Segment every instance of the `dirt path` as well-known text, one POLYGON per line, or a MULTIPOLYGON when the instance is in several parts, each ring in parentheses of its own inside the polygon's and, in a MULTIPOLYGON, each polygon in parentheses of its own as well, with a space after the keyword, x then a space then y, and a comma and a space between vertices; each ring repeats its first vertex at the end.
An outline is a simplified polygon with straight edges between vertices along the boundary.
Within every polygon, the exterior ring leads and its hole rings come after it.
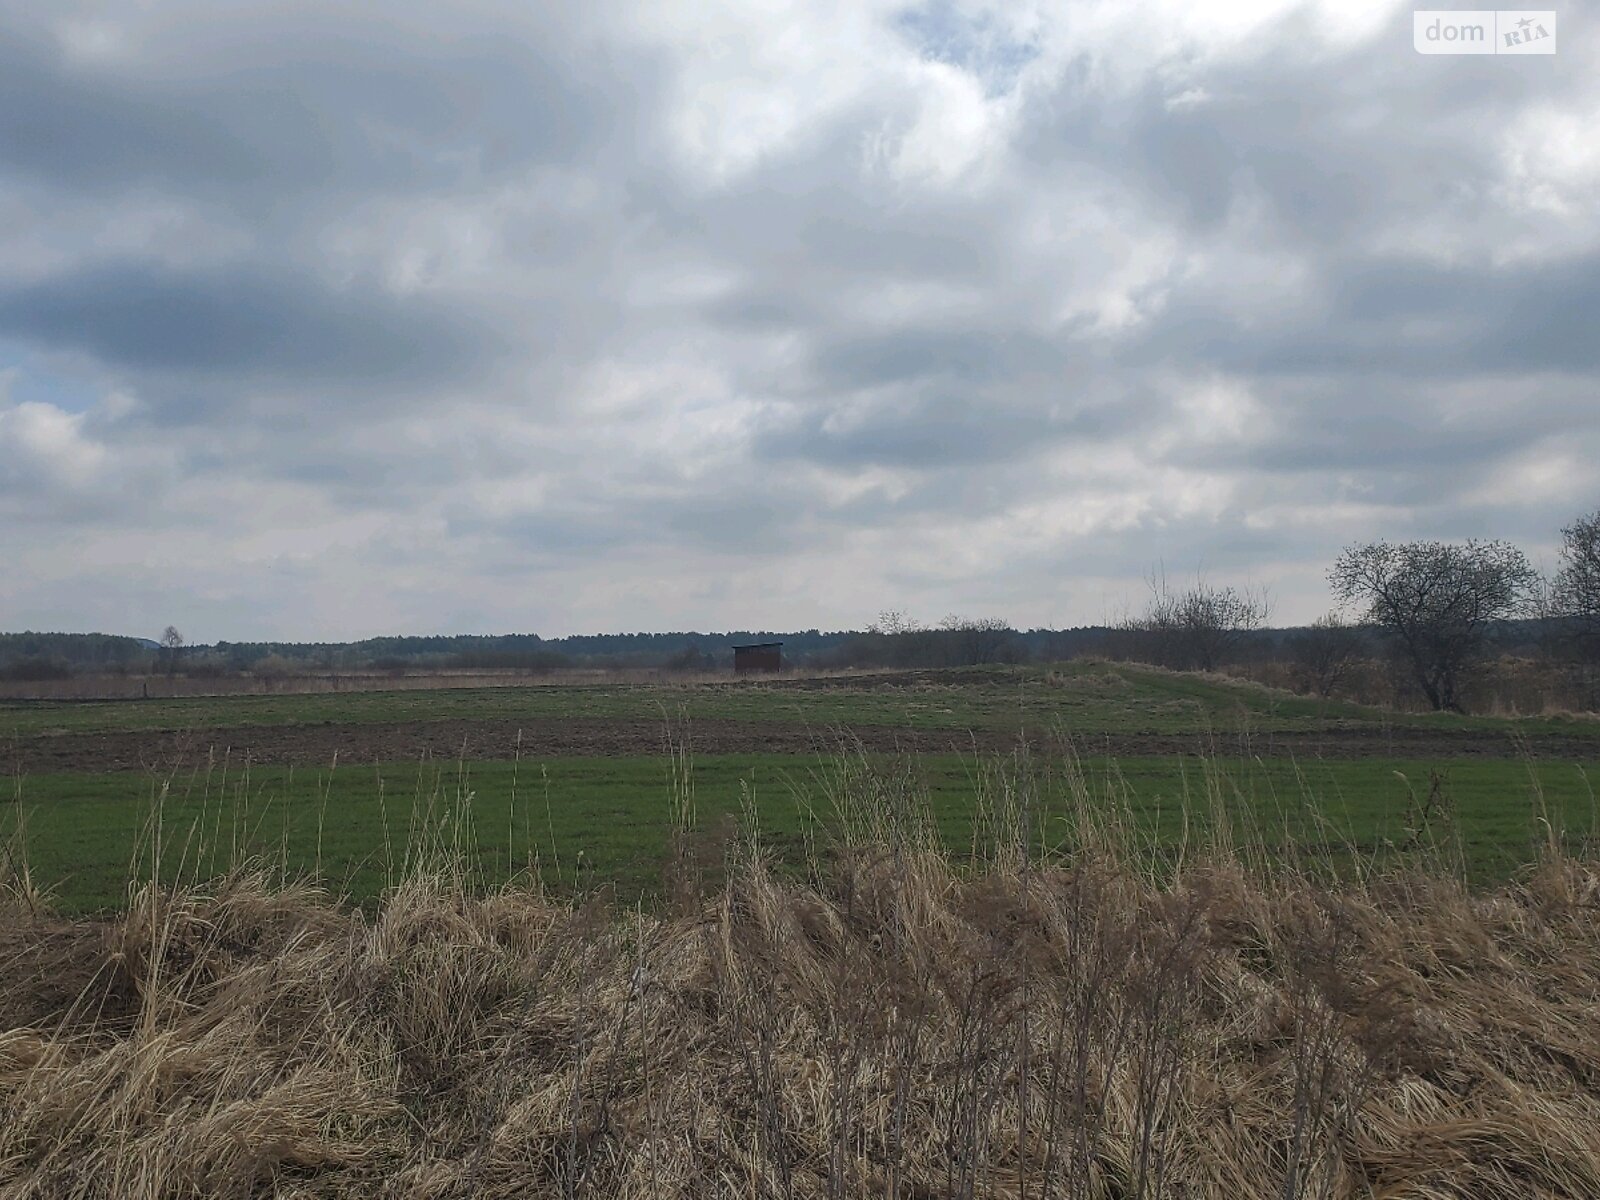
MULTIPOLYGON (((484 759, 647 756, 663 753, 667 729, 657 720, 548 718, 527 720, 409 722, 335 725, 249 726, 213 729, 38 735, 0 744, 0 766, 29 774, 170 769, 173 765, 203 763, 209 754, 238 763, 314 765, 417 761, 423 757, 484 759)), ((1347 759, 1374 757, 1412 758, 1517 757, 1525 751, 1540 759, 1600 761, 1600 737, 1541 736, 1518 743, 1503 735, 1368 728, 1216 736, 1197 734, 1087 734, 1072 743, 1079 754, 1123 757, 1197 754, 1317 757, 1347 759)), ((839 731, 772 722, 698 719, 687 730, 695 754, 774 753, 832 753, 845 741, 839 731)), ((1009 749, 1017 744, 1017 734, 1003 730, 967 731, 858 726, 847 736, 868 749, 922 754, 1009 749)))

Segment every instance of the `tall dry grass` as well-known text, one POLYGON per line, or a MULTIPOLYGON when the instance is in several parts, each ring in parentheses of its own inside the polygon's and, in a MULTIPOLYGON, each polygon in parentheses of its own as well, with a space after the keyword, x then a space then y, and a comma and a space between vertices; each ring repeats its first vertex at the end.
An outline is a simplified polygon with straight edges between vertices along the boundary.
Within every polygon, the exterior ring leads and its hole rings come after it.
MULTIPOLYGON (((651 912, 554 899, 532 886, 475 894, 458 831, 424 839, 408 873, 370 914, 248 866, 209 884, 135 888, 126 912, 105 922, 53 920, 13 872, 0 944, 0 1194, 30 1196, 1067 1197, 1597 1197, 1600 1185, 1600 864, 1549 853, 1538 869, 1494 893, 1471 893, 1438 857, 1420 853, 1340 884, 1238 847, 1222 827, 1160 862, 1102 796, 1042 830, 1034 765, 1022 754, 980 766, 982 868, 957 868, 943 852, 911 773, 842 755, 826 775, 832 843, 803 877, 778 873, 750 827, 723 845, 687 829, 674 846, 660 908, 651 912)), ((687 825, 694 810, 688 757, 675 769, 673 806, 687 825)))

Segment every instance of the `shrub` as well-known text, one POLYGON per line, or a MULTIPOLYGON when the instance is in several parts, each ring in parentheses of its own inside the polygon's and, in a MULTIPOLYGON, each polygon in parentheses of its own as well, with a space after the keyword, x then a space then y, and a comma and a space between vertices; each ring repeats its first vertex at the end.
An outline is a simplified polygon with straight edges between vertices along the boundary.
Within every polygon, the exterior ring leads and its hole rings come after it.
POLYGON ((15 682, 40 682, 64 680, 73 677, 73 669, 61 660, 44 657, 28 657, 17 659, 0 668, 0 680, 15 682))

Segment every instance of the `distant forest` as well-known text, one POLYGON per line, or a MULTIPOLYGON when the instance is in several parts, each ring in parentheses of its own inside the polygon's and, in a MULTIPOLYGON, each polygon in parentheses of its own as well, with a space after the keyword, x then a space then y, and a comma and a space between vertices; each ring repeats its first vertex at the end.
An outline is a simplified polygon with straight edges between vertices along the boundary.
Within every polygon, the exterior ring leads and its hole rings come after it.
POLYGON ((766 630, 609 634, 545 638, 535 634, 394 636, 339 643, 243 642, 185 645, 175 651, 144 639, 98 634, 25 633, 0 635, 0 673, 12 678, 53 678, 92 672, 132 673, 176 668, 183 671, 334 670, 483 669, 551 670, 589 667, 712 670, 731 668, 734 645, 781 640, 786 661, 794 666, 817 667, 860 665, 957 665, 961 662, 1014 661, 1065 658, 1093 652, 1108 631, 1100 628, 1019 631, 985 626, 982 638, 957 628, 887 634, 873 631, 766 630))
MULTIPOLYGON (((549 639, 532 634, 379 637, 345 643, 227 642, 164 648, 147 639, 100 634, 0 633, 0 678, 39 680, 100 673, 129 674, 174 670, 189 674, 239 672, 465 670, 515 669, 536 672, 578 668, 644 668, 710 671, 731 669, 733 645, 781 640, 786 663, 796 667, 925 667, 1060 661, 1083 656, 1130 657, 1126 630, 1104 626, 1016 630, 994 621, 949 622, 940 627, 826 631, 761 630, 580 635, 549 639)), ((1230 657, 1244 661, 1274 658, 1300 629, 1257 629, 1241 635, 1230 657)), ((1538 640, 1539 621, 1507 622, 1499 637, 1503 649, 1517 649, 1538 640)))
POLYGON ((885 611, 866 630, 761 630, 583 635, 547 639, 535 634, 382 637, 347 643, 223 642, 189 646, 178 629, 167 627, 159 642, 98 634, 0 633, 0 680, 26 683, 93 674, 161 672, 173 677, 248 676, 270 688, 272 679, 352 674, 644 668, 688 672, 727 672, 740 643, 780 642, 790 668, 928 668, 1059 661, 1089 656, 1146 663, 1173 670, 1240 673, 1302 693, 1403 705, 1422 702, 1435 711, 1600 711, 1600 516, 1600 509, 1562 528, 1561 567, 1546 578, 1514 544, 1502 541, 1363 543, 1346 547, 1327 574, 1337 607, 1303 628, 1271 628, 1271 600, 1263 590, 1214 585, 1203 578, 1173 586, 1161 572, 1152 573, 1147 607, 1110 626, 1019 630, 999 619, 948 616, 932 627, 901 611, 885 611))

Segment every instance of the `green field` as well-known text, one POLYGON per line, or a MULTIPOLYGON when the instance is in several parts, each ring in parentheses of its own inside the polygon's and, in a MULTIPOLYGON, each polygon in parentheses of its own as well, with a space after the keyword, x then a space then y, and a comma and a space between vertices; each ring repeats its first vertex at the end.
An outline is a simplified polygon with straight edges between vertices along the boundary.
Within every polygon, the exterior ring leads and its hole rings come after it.
POLYGON ((680 733, 726 719, 818 731, 813 752, 697 754, 687 760, 608 747, 580 756, 528 753, 516 761, 405 759, 323 767, 239 761, 195 747, 187 759, 136 770, 17 772, 0 821, 9 850, 0 874, 26 864, 31 880, 64 913, 115 909, 160 856, 163 877, 205 878, 247 861, 369 902, 422 857, 450 848, 483 885, 532 876, 561 894, 607 891, 625 902, 657 894, 675 826, 674 809, 692 798, 694 836, 711 861, 738 821, 753 821, 771 854, 792 868, 828 858, 866 800, 924 812, 958 858, 992 852, 995 812, 1026 796, 1030 845, 1053 849, 1072 844, 1083 813, 1099 814, 1156 861, 1204 846, 1225 818, 1230 838, 1269 856, 1341 871, 1399 864, 1410 854, 1445 853, 1475 882, 1501 879, 1533 860, 1552 835, 1576 845, 1595 832, 1600 743, 1591 720, 1500 721, 1396 714, 1287 696, 1258 687, 1099 663, 1054 669, 1014 669, 767 684, 557 685, 499 689, 9 706, 0 710, 0 727, 14 748, 87 744, 113 731, 292 729, 359 733, 382 722, 565 721, 671 724, 680 733), (1027 730, 1030 749, 908 755, 847 744, 843 729, 1027 730), (1384 739, 1329 757, 1291 744, 1262 754, 1233 734, 1413 731, 1411 752, 1384 752, 1384 739), (1210 753, 1104 752, 1107 735, 1214 735, 1210 753), (1517 754, 1516 739, 1562 738, 1561 755, 1517 754))
MULTIPOLYGON (((480 882, 493 883, 535 870, 545 885, 564 894, 613 884, 619 898, 648 897, 659 885, 674 824, 673 797, 684 790, 666 760, 569 758, 540 763, 478 762, 316 770, 266 766, 234 774, 197 772, 164 781, 135 773, 41 776, 24 782, 20 803, 26 818, 26 854, 36 881, 55 894, 54 906, 66 912, 114 908, 126 898, 129 879, 147 877, 156 848, 155 819, 165 874, 206 877, 251 858, 294 877, 316 876, 332 889, 366 902, 399 878, 424 843, 462 848, 480 882)), ((975 799, 1025 775, 1037 788, 1037 839, 1054 849, 1069 840, 1081 797, 1128 815, 1135 832, 1169 847, 1205 844, 1218 810, 1226 814, 1235 840, 1260 844, 1278 856, 1291 844, 1308 859, 1348 867, 1353 854, 1392 864, 1406 845, 1437 774, 1440 804, 1421 846, 1460 844, 1465 869, 1476 882, 1501 879, 1535 857, 1550 822, 1572 846, 1595 832, 1594 766, 1571 763, 1353 761, 1087 759, 1072 768, 1035 757, 1026 764, 943 755, 910 761, 801 759, 796 756, 719 756, 697 759, 688 775, 696 827, 712 839, 727 836, 735 819, 753 812, 767 847, 792 866, 805 858, 808 843, 824 855, 841 835, 841 815, 864 788, 899 789, 924 805, 957 857, 988 851, 975 799)))
POLYGON ((737 719, 830 727, 880 726, 955 729, 1067 728, 1075 735, 1127 732, 1182 733, 1203 729, 1288 730, 1343 726, 1386 726, 1433 730, 1575 734, 1600 739, 1600 721, 1569 717, 1497 718, 1401 712, 1299 696, 1258 686, 1129 665, 1081 661, 1045 668, 980 668, 772 682, 600 684, 552 683, 478 689, 366 691, 132 701, 0 702, 0 738, 56 733, 461 720, 568 719, 660 719, 666 713, 696 719, 737 719))

